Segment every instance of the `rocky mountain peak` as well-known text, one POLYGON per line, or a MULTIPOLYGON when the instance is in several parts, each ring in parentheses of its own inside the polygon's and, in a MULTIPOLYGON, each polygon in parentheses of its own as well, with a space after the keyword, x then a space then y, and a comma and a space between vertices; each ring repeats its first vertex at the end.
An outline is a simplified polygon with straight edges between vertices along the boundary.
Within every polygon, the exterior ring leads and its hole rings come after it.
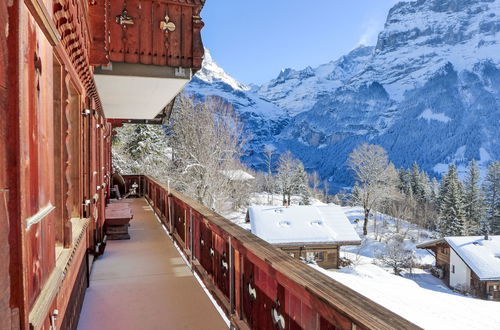
POLYGON ((202 68, 199 72, 196 73, 195 77, 207 83, 222 83, 228 85, 235 90, 240 91, 248 91, 252 88, 238 81, 230 75, 223 70, 215 61, 212 57, 211 53, 209 49, 205 48, 205 53, 202 68))

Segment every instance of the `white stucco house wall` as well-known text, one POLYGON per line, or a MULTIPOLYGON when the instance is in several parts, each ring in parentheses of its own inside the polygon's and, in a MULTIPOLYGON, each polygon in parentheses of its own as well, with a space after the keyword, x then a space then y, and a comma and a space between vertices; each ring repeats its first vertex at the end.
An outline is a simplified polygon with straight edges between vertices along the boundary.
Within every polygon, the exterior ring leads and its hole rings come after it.
POLYGON ((450 255, 450 285, 451 287, 465 291, 468 291, 470 288, 471 278, 471 274, 470 269, 463 261, 457 253, 452 249, 450 255))

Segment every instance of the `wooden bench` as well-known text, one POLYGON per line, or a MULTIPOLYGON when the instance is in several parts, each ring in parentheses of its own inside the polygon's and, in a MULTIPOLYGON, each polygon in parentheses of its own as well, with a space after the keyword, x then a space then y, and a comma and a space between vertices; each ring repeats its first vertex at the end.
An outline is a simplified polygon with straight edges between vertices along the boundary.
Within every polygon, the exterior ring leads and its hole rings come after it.
POLYGON ((108 240, 117 240, 130 239, 130 236, 128 232, 129 223, 133 217, 132 210, 128 203, 112 203, 107 206, 105 212, 106 216, 105 223, 105 230, 108 240))

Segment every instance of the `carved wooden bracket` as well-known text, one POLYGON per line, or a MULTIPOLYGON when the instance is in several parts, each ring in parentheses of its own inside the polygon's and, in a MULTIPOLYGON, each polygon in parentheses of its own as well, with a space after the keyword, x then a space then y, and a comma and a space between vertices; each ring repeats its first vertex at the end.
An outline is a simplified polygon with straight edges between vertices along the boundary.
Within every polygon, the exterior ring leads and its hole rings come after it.
POLYGON ((125 25, 134 25, 134 21, 133 17, 129 16, 128 15, 128 11, 125 9, 123 9, 122 13, 116 16, 115 19, 116 23, 120 25, 124 28, 127 26, 125 25))
POLYGON ((166 33, 175 31, 176 27, 176 26, 173 22, 169 21, 169 17, 166 13, 164 20, 160 22, 160 29, 166 33))

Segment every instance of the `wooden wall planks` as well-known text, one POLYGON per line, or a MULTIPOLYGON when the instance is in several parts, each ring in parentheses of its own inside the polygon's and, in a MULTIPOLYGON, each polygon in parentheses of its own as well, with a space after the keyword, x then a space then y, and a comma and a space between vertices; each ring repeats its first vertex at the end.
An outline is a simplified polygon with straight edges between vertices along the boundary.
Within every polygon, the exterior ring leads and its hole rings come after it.
MULTIPOLYGON (((0 166, 0 264, 5 266, 0 267, 0 329, 11 329, 11 312, 10 304, 11 282, 9 269, 6 265, 10 264, 9 224, 8 203, 7 166, 0 166)), ((4 33, 0 33, 0 109, 6 109, 8 98, 8 52, 7 37, 4 33)), ((7 131, 7 120, 5 115, 0 116, 0 164, 6 164, 7 158, 7 147, 8 138, 7 131)), ((6 26, 8 22, 7 2, 0 2, 0 26, 6 26)))
MULTIPOLYGON (((201 68, 201 58, 203 54, 203 46, 200 32, 203 25, 199 14, 203 3, 195 1, 133 0, 122 1, 109 1, 109 14, 107 18, 107 25, 110 31, 109 52, 109 60, 117 62, 151 64, 163 66, 192 68, 196 70, 201 68), (115 21, 120 14, 127 10, 127 16, 131 17, 133 24, 119 24, 115 21), (165 31, 160 28, 160 23, 168 18, 168 22, 175 24, 175 31, 165 31)), ((96 53, 93 58, 103 58, 98 54, 103 52, 104 44, 98 39, 91 49, 96 53)), ((104 15, 101 10, 96 10, 96 21, 98 14, 104 15)))

